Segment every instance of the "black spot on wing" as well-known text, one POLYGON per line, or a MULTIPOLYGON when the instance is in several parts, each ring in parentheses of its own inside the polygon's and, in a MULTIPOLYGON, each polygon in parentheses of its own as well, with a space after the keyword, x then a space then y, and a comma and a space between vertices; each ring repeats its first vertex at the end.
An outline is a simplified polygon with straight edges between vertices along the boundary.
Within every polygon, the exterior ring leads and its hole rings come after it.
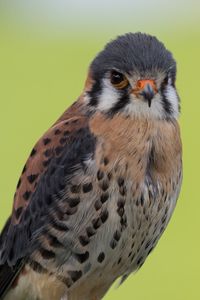
MULTIPOLYGON (((83 170, 84 173, 87 168, 86 160, 94 155, 96 139, 90 132, 89 127, 84 127, 80 132, 76 131, 71 134, 69 139, 69 143, 63 147, 63 150, 59 160, 55 155, 51 160, 46 170, 39 178, 36 190, 32 194, 28 191, 23 195, 24 199, 31 200, 21 216, 20 223, 15 226, 11 225, 8 231, 8 236, 3 244, 3 250, 2 248, 3 257, 0 258, 0 264, 7 261, 10 265, 14 265, 20 258, 24 257, 36 249, 39 249, 38 237, 48 226, 52 226, 54 230, 67 232, 69 229, 64 222, 55 218, 52 214, 58 206, 58 203, 63 201, 64 190, 67 186, 72 187, 71 179, 74 173, 79 169, 83 170)), ((67 213, 69 218, 76 212, 79 199, 74 197, 70 199, 67 213)), ((41 249, 40 252, 43 257, 47 259, 51 259, 54 257, 54 253, 47 249, 41 249)), ((36 174, 30 174, 29 182, 34 182, 37 178, 36 174)), ((54 240, 51 241, 58 246, 59 241, 54 240)), ((89 185, 86 189, 88 192, 93 187, 89 185)), ((77 192, 76 187, 71 192, 77 192)))

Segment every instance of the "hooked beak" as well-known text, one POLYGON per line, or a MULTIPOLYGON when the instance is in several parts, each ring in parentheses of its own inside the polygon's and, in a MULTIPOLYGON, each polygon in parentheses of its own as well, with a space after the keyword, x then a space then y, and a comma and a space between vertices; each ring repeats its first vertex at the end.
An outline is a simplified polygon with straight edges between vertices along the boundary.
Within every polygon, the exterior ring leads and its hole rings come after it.
POLYGON ((144 99, 148 102, 148 106, 151 107, 152 100, 155 95, 157 92, 157 90, 156 85, 154 80, 150 80, 145 79, 141 80, 138 80, 136 87, 137 88, 133 90, 133 92, 136 96, 140 95, 144 97, 144 99))

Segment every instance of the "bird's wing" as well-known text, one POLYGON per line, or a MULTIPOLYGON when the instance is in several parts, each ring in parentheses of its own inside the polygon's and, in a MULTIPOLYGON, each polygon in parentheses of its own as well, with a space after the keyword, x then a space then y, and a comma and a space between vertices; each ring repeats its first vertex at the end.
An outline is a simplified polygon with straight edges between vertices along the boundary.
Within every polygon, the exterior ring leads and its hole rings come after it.
MULTIPOLYGON (((94 153, 95 143, 95 138, 91 133, 89 129, 86 117, 80 116, 71 116, 67 120, 63 117, 41 138, 32 151, 30 156, 24 168, 20 179, 18 183, 14 202, 12 215, 1 235, 0 262, 0 299, 13 281, 25 263, 27 258, 37 249, 40 247, 40 236, 50 225, 60 233, 69 230, 64 222, 60 221, 64 215, 73 215, 80 200, 76 196, 76 191, 79 187, 72 184, 74 176, 78 176, 80 168, 83 175, 87 167, 86 163, 94 153), (70 187, 74 193, 75 197, 71 198, 65 196, 70 187)), ((44 250, 43 256, 50 256, 53 251, 44 250)), ((86 183, 84 188, 89 190, 90 186, 86 183)), ((51 243, 56 244, 56 237, 51 243)))

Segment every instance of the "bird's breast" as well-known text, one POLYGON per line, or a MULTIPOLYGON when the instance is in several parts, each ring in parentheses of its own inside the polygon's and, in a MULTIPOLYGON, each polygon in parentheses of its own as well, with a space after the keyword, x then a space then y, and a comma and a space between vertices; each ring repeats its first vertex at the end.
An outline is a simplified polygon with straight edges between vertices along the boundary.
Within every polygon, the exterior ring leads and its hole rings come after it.
POLYGON ((147 256, 155 246, 160 236, 166 227, 173 212, 180 189, 182 175, 181 158, 181 145, 178 125, 176 123, 164 121, 136 120, 127 119, 120 117, 115 117, 112 119, 105 119, 102 115, 98 115, 90 122, 91 130, 98 138, 98 142, 95 157, 99 172, 108 176, 111 202, 110 212, 116 212, 114 224, 118 221, 119 227, 119 231, 122 232, 118 255, 119 259, 115 266, 118 274, 121 265, 121 273, 125 272, 131 264, 131 270, 139 268, 143 263, 147 256))

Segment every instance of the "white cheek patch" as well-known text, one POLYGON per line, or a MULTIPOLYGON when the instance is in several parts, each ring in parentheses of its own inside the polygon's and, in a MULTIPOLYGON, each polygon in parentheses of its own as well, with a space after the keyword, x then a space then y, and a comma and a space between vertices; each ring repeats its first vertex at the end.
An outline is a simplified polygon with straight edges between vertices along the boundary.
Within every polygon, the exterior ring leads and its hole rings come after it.
POLYGON ((109 84, 108 80, 104 79, 103 82, 103 88, 98 100, 98 104, 97 108, 102 111, 107 111, 111 109, 119 100, 119 95, 114 87, 113 87, 109 84))
POLYGON ((170 104, 171 104, 173 112, 173 115, 176 119, 179 115, 179 101, 176 91, 173 86, 169 85, 166 87, 165 94, 165 95, 170 104))

